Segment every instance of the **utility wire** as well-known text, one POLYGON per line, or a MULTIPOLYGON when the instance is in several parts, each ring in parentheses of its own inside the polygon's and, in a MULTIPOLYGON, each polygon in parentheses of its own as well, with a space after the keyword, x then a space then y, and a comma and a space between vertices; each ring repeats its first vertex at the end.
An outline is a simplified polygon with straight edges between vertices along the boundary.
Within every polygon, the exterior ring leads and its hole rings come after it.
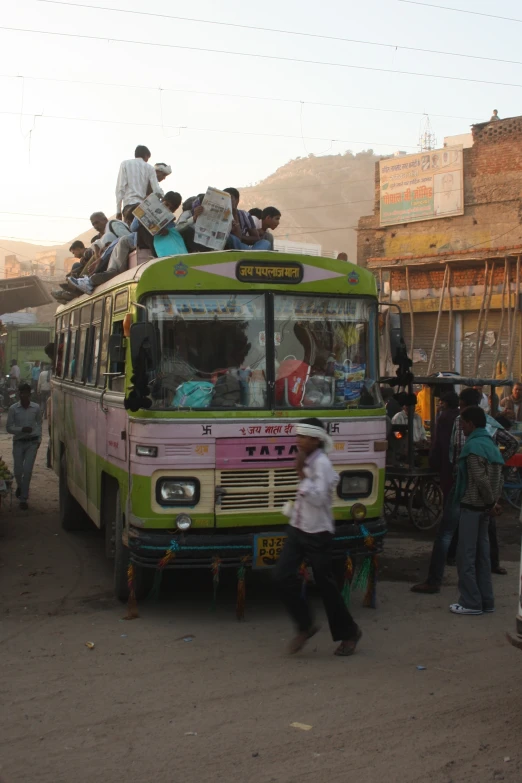
MULTIPOLYGON (((369 198, 350 201, 344 201, 327 204, 318 204, 311 206, 301 206, 293 208, 285 207, 285 212, 290 211, 296 211, 304 209, 316 209, 347 205, 353 204, 366 203, 374 201, 374 197, 369 198)), ((35 217, 49 219, 65 219, 77 221, 85 221, 89 218, 83 217, 57 215, 52 215, 36 213, 13 212, 0 210, 0 215, 16 215, 30 217, 35 217)))
MULTIPOLYGON (((74 121, 142 127, 170 128, 174 129, 210 133, 224 133, 230 135, 257 136, 272 138, 293 139, 303 140, 301 135, 276 134, 269 134, 269 133, 207 128, 200 128, 189 126, 178 126, 161 124, 143 123, 137 123, 97 118, 72 117, 44 114, 13 112, 15 111, 0 111, 0 115, 35 117, 35 119, 48 119, 74 121)), ((349 144, 369 144, 375 146, 383 146, 387 147, 394 146, 407 147, 411 149, 417 149, 417 147, 412 145, 397 145, 392 142, 382 142, 350 140, 325 137, 304 137, 313 141, 325 141, 349 144)))
POLYGON ((114 87, 128 89, 138 89, 158 92, 168 92, 244 99, 313 106, 318 106, 324 108, 342 108, 366 111, 373 111, 411 115, 417 116, 474 121, 480 118, 465 116, 438 114, 426 111, 421 112, 415 111, 392 109, 379 107, 361 106, 303 100, 288 98, 279 98, 264 96, 258 96, 194 90, 183 88, 156 87, 147 85, 136 85, 69 79, 60 79, 56 78, 28 76, 20 74, 15 75, 9 74, 0 74, 0 78, 29 80, 34 81, 45 81, 68 84, 76 84, 94 86, 114 87))
POLYGON ((261 32, 274 33, 329 41, 333 41, 400 50, 449 56, 512 64, 522 65, 522 62, 462 53, 427 49, 396 44, 362 40, 322 34, 275 28, 268 28, 259 26, 196 18, 119 8, 99 6, 83 3, 72 3, 65 0, 36 0, 46 4, 88 9, 97 11, 112 12, 194 23, 261 32))
POLYGON ((427 7, 434 8, 440 10, 446 10, 454 12, 463 13, 506 21, 522 23, 522 19, 516 18, 506 17, 498 15, 464 9, 442 6, 430 3, 422 2, 418 0, 398 0, 402 2, 427 7))
POLYGON ((119 39, 105 36, 96 36, 74 33, 48 31, 0 26, 0 30, 48 36, 77 39, 127 44, 151 47, 172 49, 205 53, 220 54, 266 60, 333 67, 337 67, 360 71, 365 71, 379 73, 386 73, 461 82, 513 87, 522 88, 522 84, 516 83, 497 82, 488 80, 429 73, 407 71, 343 63, 311 60, 248 52, 239 52, 228 50, 213 49, 205 47, 197 47, 163 43, 124 39, 119 39))

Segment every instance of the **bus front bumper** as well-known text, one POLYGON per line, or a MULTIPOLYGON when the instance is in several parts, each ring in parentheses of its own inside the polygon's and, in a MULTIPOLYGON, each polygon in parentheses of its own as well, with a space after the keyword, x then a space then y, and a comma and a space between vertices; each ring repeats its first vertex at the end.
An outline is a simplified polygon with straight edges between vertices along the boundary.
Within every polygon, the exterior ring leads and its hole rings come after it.
MULTIPOLYGON (((183 533, 161 530, 147 530, 130 527, 128 541, 131 562, 138 566, 148 568, 208 568, 217 556, 221 567, 237 567, 241 565, 248 567, 266 568, 276 564, 277 558, 271 550, 268 557, 259 559, 259 539, 267 539, 277 542, 278 546, 282 545, 286 527, 270 527, 269 530, 261 527, 255 530, 243 528, 226 532, 218 529, 211 531, 192 531, 183 533), (163 564, 159 562, 170 552, 163 564)), ((381 518, 365 520, 362 527, 352 522, 336 523, 333 557, 339 560, 349 555, 354 559, 363 555, 376 554, 382 551, 384 538, 387 530, 385 521, 381 518)))

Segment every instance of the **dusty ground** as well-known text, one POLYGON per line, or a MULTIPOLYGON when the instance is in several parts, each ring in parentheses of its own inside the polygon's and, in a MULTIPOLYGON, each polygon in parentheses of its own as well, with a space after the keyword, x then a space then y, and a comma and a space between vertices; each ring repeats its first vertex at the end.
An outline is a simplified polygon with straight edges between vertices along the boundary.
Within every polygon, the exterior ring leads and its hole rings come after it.
MULTIPOLYGON (((423 575, 431 542, 424 537, 408 538, 406 528, 388 539, 377 611, 360 609, 357 595, 355 613, 365 633, 359 651, 352 660, 332 657, 332 645, 325 627, 300 657, 289 658, 283 653, 291 628, 263 574, 247 580, 247 622, 238 625, 234 616, 235 595, 232 585, 222 586, 216 614, 210 612, 210 574, 183 575, 172 580, 159 602, 142 604, 140 620, 122 621, 124 610, 111 596, 111 574, 99 533, 65 534, 57 522, 57 481, 45 467, 41 448, 29 513, 3 507, 0 512, 0 570, 2 605, 0 640, 2 671, 0 726, 0 768, 4 783, 79 783, 135 781, 169 783, 216 781, 298 783, 340 781, 407 783, 454 783, 522 780, 520 671, 522 655, 504 641, 504 631, 514 625, 520 532, 514 519, 505 517, 502 523, 503 558, 510 576, 495 578, 497 614, 478 617, 454 617, 446 609, 456 597, 454 568, 449 571, 447 585, 438 597, 415 597, 405 584, 423 575), (290 725, 295 722, 312 726, 308 732, 290 725)), ((0 435, 0 454, 11 457, 9 439, 0 435)))

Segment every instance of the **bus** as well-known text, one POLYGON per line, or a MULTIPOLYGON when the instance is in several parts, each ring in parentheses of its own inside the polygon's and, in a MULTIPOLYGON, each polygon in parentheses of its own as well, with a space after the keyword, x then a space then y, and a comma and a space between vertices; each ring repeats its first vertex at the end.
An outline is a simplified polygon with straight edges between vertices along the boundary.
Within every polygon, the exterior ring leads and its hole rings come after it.
POLYGON ((54 328, 50 325, 42 325, 34 324, 24 325, 4 324, 4 331, 0 339, 3 349, 3 364, 2 371, 8 374, 12 359, 16 359, 21 372, 20 379, 30 381, 32 368, 36 361, 47 364, 49 360, 43 348, 54 340, 54 328))
POLYGON ((284 541, 284 505, 293 500, 297 488, 295 426, 303 418, 320 416, 333 440, 332 462, 340 477, 333 507, 336 530, 333 549, 339 560, 367 550, 368 541, 379 552, 387 528, 382 518, 386 448, 385 410, 379 387, 377 286, 372 272, 341 260, 271 252, 220 251, 154 259, 126 271, 56 310, 55 370, 52 383, 51 461, 59 479, 61 526, 69 531, 83 524, 86 517, 105 532, 106 555, 114 560, 114 590, 120 600, 128 598, 127 569, 132 563, 137 596, 147 592, 158 566, 208 568, 217 561, 222 567, 270 568, 276 561, 284 541))

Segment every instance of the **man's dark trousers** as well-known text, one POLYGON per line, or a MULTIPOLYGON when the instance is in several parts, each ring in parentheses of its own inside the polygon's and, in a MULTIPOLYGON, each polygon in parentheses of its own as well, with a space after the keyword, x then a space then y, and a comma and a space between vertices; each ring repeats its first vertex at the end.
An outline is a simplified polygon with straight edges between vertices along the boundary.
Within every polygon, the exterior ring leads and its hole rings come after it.
POLYGON ((279 588, 283 602, 296 625, 300 633, 307 633, 313 628, 314 622, 308 600, 302 589, 302 581, 297 575, 303 560, 312 568, 315 582, 322 599, 327 616, 333 641, 353 640, 357 638, 358 627, 346 607, 333 573, 333 535, 327 531, 316 533, 307 533, 289 525, 286 532, 287 537, 279 560, 274 570, 274 579, 279 588))

